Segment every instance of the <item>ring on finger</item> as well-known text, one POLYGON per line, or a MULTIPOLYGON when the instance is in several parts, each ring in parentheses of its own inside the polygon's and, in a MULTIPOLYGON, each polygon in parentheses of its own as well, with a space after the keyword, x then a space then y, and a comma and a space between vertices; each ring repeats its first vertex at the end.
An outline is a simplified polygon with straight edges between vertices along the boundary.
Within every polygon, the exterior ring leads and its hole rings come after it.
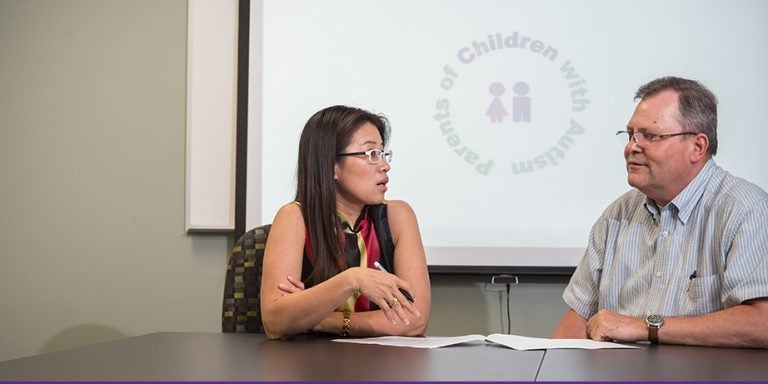
POLYGON ((391 298, 390 307, 395 307, 399 305, 399 300, 395 297, 391 298))

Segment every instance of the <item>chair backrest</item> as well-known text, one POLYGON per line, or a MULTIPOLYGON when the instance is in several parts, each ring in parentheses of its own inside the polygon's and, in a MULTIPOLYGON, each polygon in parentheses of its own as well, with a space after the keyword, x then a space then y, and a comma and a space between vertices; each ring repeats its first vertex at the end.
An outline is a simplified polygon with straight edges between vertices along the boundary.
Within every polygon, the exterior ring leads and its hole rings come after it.
POLYGON ((253 333, 264 333, 260 307, 260 292, 263 261, 265 247, 271 224, 254 228, 244 233, 236 242, 233 248, 227 264, 222 313, 222 332, 253 333))

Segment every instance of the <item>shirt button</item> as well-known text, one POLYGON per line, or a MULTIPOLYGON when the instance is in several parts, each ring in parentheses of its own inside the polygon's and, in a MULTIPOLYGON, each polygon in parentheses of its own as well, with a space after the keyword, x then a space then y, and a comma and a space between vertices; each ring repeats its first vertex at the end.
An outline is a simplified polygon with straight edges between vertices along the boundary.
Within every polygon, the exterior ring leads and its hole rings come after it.
POLYGON ((657 272, 655 273, 656 277, 660 277, 661 276, 661 272, 657 272))
POLYGON ((668 231, 663 231, 662 234, 663 237, 667 237, 668 235, 668 231))

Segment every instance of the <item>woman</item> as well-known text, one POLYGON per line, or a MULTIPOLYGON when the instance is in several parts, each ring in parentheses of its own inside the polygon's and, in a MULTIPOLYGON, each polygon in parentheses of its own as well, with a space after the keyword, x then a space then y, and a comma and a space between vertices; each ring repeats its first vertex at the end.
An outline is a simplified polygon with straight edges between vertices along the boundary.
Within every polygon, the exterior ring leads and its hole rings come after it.
POLYGON ((390 126, 385 118, 360 109, 343 106, 333 106, 317 112, 306 123, 300 139, 296 200, 280 208, 273 221, 265 252, 261 293, 262 319, 267 336, 272 339, 287 337, 310 330, 344 336, 423 335, 427 326, 431 302, 429 279, 424 251, 415 214, 406 201, 385 201, 391 152, 386 149, 390 126), (380 263, 385 271, 376 268, 374 262, 380 263))

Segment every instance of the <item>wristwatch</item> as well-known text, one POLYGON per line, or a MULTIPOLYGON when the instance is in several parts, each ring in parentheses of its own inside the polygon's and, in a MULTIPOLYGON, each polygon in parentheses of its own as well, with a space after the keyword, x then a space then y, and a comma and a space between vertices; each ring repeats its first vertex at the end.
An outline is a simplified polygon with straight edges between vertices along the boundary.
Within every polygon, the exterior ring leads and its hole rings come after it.
POLYGON ((664 320, 662 316, 657 314, 653 314, 646 317, 646 322, 648 329, 648 338, 652 344, 658 344, 658 332, 664 323, 664 320))

